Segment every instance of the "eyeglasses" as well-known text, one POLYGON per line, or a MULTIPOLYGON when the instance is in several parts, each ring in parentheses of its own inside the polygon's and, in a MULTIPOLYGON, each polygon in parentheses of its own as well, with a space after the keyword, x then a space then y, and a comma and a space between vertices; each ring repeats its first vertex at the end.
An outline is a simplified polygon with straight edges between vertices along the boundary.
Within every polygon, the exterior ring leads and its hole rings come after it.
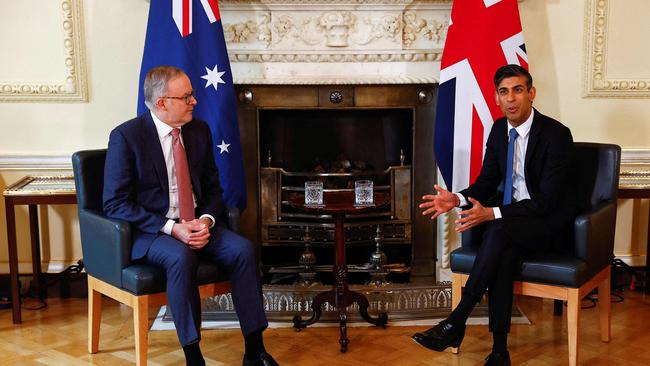
POLYGON ((195 92, 193 89, 192 91, 184 96, 177 97, 169 96, 164 96, 159 98, 166 99, 175 99, 184 100, 184 102, 188 105, 190 105, 195 97, 195 92))

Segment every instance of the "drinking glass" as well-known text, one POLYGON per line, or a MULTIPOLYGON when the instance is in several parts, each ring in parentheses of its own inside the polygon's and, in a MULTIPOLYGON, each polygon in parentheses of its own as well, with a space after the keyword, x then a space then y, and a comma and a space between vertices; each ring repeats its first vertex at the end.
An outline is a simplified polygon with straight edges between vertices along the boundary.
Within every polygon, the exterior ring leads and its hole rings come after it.
POLYGON ((305 181, 305 205, 323 205, 323 183, 320 181, 305 181))
POLYGON ((359 180, 355 182, 355 205, 374 205, 373 188, 373 180, 359 180))

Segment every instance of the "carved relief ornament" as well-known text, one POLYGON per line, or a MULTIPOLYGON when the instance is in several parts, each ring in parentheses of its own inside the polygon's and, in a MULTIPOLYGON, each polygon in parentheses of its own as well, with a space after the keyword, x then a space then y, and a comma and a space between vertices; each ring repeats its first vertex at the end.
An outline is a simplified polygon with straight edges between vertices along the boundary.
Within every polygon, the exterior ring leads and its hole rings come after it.
POLYGON ((437 82, 438 69, 435 64, 440 60, 449 22, 451 0, 418 0, 400 1, 308 0, 304 2, 263 0, 247 2, 222 0, 220 6, 231 64, 236 83, 250 83, 278 84, 289 83, 320 84, 341 83, 350 84, 383 82, 388 83, 437 82), (333 64, 347 63, 345 67, 333 64))
MULTIPOLYGON (((589 97, 641 98, 650 98, 650 78, 610 78, 607 74, 607 39, 609 22, 610 6, 610 0, 587 0, 585 22, 585 78, 584 83, 585 87, 584 96, 589 97)), ((619 3, 617 6, 626 6, 619 3)))
POLYGON ((8 81, 0 80, 0 102, 38 102, 42 101, 59 102, 82 102, 88 99, 83 21, 82 0, 59 0, 61 12, 61 25, 63 29, 63 35, 64 59, 62 63, 65 68, 65 79, 60 81, 25 82, 21 81, 8 81))

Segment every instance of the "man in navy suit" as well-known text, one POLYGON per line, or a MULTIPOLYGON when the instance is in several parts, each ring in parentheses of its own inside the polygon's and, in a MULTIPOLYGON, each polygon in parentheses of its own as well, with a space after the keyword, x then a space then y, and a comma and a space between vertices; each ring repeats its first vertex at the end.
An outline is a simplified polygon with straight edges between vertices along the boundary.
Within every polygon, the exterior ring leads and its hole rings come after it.
POLYGON ((181 69, 169 66, 161 66, 149 70, 144 82, 145 102, 150 111, 117 127, 111 132, 106 160, 103 197, 105 214, 110 217, 130 222, 133 230, 132 259, 164 268, 167 276, 167 294, 179 340, 184 350, 187 365, 205 365, 199 346, 201 317, 200 298, 196 281, 197 262, 200 257, 214 261, 227 270, 230 276, 232 297, 245 341, 244 365, 278 365, 264 349, 262 333, 268 325, 264 311, 259 274, 254 246, 250 241, 227 229, 221 220, 223 209, 222 192, 213 155, 213 145, 209 128, 205 122, 192 118, 193 109, 196 104, 190 80, 181 69), (194 205, 192 220, 180 220, 179 216, 183 206, 180 202, 173 143, 173 133, 179 134, 185 153, 191 186, 191 200, 186 194, 189 212, 194 205))
POLYGON ((507 347, 507 335, 510 328, 513 292, 513 279, 517 264, 526 253, 553 250, 570 232, 570 224, 575 216, 575 198, 569 191, 569 175, 572 162, 573 142, 570 130, 559 122, 540 113, 532 107, 536 92, 529 72, 518 65, 506 65, 497 70, 494 79, 496 90, 496 101, 505 116, 494 123, 488 138, 482 169, 476 181, 466 189, 458 193, 452 193, 435 185, 436 194, 423 196, 424 202, 419 207, 424 208, 423 215, 431 215, 431 220, 455 207, 462 207, 455 231, 460 232, 479 226, 485 230, 478 252, 459 305, 447 318, 431 329, 414 335, 413 339, 422 345, 437 351, 459 346, 464 336, 466 320, 487 289, 489 305, 489 328, 493 335, 492 353, 486 358, 486 365, 511 365, 507 347), (509 160, 513 163, 511 168, 506 167, 509 160), (512 147, 509 159, 509 143, 512 147))

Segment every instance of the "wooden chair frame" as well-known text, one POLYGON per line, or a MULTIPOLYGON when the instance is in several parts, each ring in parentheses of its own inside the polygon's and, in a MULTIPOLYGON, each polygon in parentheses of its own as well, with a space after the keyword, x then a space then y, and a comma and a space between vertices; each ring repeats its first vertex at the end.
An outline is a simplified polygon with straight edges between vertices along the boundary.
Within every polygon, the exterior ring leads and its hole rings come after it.
MULTIPOLYGON (((88 275, 88 352, 93 354, 98 352, 102 306, 102 294, 107 296, 133 309, 133 318, 136 361, 136 365, 142 366, 147 364, 149 317, 149 308, 161 306, 167 304, 166 292, 143 295, 136 295, 88 275)), ((230 281, 220 281, 199 286, 200 298, 216 296, 230 292, 230 281)))
MULTIPOLYGON (((513 294, 567 301, 567 319, 569 362, 569 366, 577 366, 578 359, 579 325, 580 320, 581 300, 598 286, 598 305, 600 321, 601 341, 609 342, 611 335, 611 291, 610 287, 611 265, 607 267, 594 276, 579 288, 566 287, 562 286, 520 281, 514 282, 513 294)), ((456 308, 460 301, 462 294, 462 289, 468 278, 468 274, 452 273, 452 309, 456 308)), ((458 348, 452 348, 452 353, 458 353, 458 348)))

